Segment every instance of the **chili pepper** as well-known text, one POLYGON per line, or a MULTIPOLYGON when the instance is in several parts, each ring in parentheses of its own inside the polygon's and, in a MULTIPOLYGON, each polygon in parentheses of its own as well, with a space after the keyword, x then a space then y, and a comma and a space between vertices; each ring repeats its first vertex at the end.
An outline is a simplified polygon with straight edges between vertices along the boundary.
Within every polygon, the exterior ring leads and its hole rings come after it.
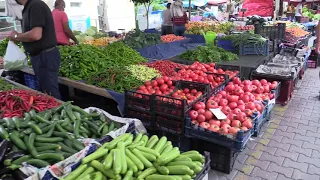
POLYGON ((29 105, 32 105, 34 100, 33 96, 30 96, 29 105))

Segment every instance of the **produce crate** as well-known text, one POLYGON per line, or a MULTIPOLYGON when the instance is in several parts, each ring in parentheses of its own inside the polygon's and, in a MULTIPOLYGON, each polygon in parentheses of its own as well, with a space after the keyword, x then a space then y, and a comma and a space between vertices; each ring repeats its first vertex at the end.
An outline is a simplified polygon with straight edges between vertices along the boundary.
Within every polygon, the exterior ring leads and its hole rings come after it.
POLYGON ((277 40, 275 39, 284 40, 285 38, 285 34, 286 24, 284 23, 278 23, 277 25, 273 26, 261 26, 261 24, 259 28, 256 28, 258 26, 255 26, 255 30, 255 34, 260 34, 262 36, 271 40, 277 40))
MULTIPOLYGON (((186 120, 185 135, 188 137, 205 141, 209 143, 219 144, 219 145, 227 147, 236 151, 242 151, 245 147, 246 144, 252 135, 253 133, 253 128, 245 132, 241 130, 235 136, 229 135, 223 135, 203 128, 197 125, 193 125, 191 122, 191 118, 187 117, 186 120)), ((257 117, 256 117, 252 119, 253 123, 253 127, 254 125, 257 117)))
POLYGON ((266 121, 267 116, 268 112, 268 106, 265 106, 265 108, 261 115, 256 119, 256 123, 254 125, 253 136, 257 137, 260 133, 260 131, 263 125, 266 121))
POLYGON ((185 119, 186 115, 191 109, 194 104, 205 99, 210 90, 210 86, 207 84, 199 83, 184 81, 179 81, 177 85, 175 90, 187 88, 192 89, 203 92, 202 96, 201 96, 194 101, 188 104, 186 99, 179 99, 168 96, 164 96, 158 95, 155 96, 154 104, 155 122, 157 128, 163 131, 170 132, 174 134, 183 134, 185 125, 184 124, 185 119))
POLYGON ((229 174, 233 169, 234 163, 240 152, 236 151, 233 150, 227 147, 219 145, 220 144, 209 143, 205 141, 200 140, 196 140, 194 141, 193 142, 193 148, 197 150, 201 153, 209 152, 211 161, 210 160, 210 165, 212 169, 216 170, 229 174))
POLYGON ((308 23, 309 21, 309 17, 301 17, 300 22, 301 23, 308 23))
POLYGON ((132 118, 136 118, 140 120, 146 128, 153 130, 155 129, 154 116, 154 114, 155 113, 142 110, 131 108, 127 108, 126 106, 125 111, 125 117, 132 118))
POLYGON ((307 64, 309 65, 307 65, 309 69, 310 68, 317 68, 317 61, 310 60, 309 59, 307 64))
POLYGON ((261 55, 268 56, 269 54, 269 42, 268 40, 263 44, 250 44, 240 45, 239 54, 240 55, 261 55))
MULTIPOLYGON (((240 77, 241 72, 241 68, 239 66, 227 65, 216 64, 215 69, 219 69, 220 68, 224 70, 225 72, 226 70, 233 71, 238 71, 238 75, 237 73, 236 77, 240 77)), ((229 80, 226 80, 226 84, 227 84, 231 81, 233 77, 229 77, 229 75, 227 75, 227 79, 229 80)))
POLYGON ((188 151, 192 150, 192 139, 187 137, 183 134, 181 135, 173 134, 169 132, 161 131, 160 131, 156 134, 159 136, 166 136, 169 141, 171 141, 173 146, 176 147, 180 147, 178 148, 182 151, 188 151))
POLYGON ((226 40, 218 39, 217 44, 217 46, 224 49, 224 50, 232 52, 237 51, 237 50, 236 46, 235 48, 232 41, 230 40, 226 40))
POLYGON ((30 88, 36 90, 40 90, 39 85, 39 84, 35 75, 27 74, 29 73, 24 73, 24 77, 25 85, 30 88))
POLYGON ((275 81, 281 82, 280 90, 278 94, 279 94, 276 100, 276 102, 277 104, 286 105, 290 100, 292 96, 294 88, 294 79, 283 79, 280 77, 271 76, 265 75, 256 74, 254 70, 254 73, 252 74, 252 78, 258 80, 265 79, 270 82, 275 81))
POLYGON ((128 108, 132 108, 139 109, 147 111, 151 111, 152 109, 152 103, 154 99, 154 95, 147 94, 136 92, 138 91, 132 90, 126 90, 125 93, 125 104, 127 107, 128 108))

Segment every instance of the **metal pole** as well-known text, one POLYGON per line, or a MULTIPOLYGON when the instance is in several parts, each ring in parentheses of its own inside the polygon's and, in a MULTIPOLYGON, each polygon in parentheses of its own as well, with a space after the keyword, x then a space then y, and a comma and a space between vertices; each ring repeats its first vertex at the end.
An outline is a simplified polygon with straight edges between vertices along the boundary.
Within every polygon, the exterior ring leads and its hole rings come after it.
POLYGON ((189 14, 188 12, 189 16, 189 22, 191 18, 191 0, 189 0, 189 14))

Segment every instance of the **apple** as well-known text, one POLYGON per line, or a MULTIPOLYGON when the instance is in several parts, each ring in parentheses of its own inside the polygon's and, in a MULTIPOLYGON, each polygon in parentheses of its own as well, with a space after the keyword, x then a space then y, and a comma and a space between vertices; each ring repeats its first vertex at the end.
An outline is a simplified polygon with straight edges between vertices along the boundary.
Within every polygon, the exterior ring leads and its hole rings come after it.
POLYGON ((242 122, 246 119, 247 115, 246 117, 246 113, 242 112, 236 115, 238 116, 236 118, 242 122))
POLYGON ((251 120, 245 120, 242 124, 242 126, 247 128, 250 129, 253 127, 252 122, 251 120))
POLYGON ((230 125, 231 124, 231 120, 230 119, 226 119, 221 121, 221 126, 226 125, 224 124, 230 125))
POLYGON ((206 120, 209 120, 213 118, 213 113, 209 110, 205 110, 205 113, 203 115, 205 116, 206 120))
MULTIPOLYGON (((237 114, 243 111, 239 108, 239 105, 237 109, 236 107, 232 112, 235 114, 237 114)), ((245 105, 240 105, 243 106, 245 105)))
POLYGON ((205 112, 205 110, 203 109, 199 109, 198 111, 197 109, 198 115, 206 113, 205 112))
POLYGON ((248 128, 243 126, 244 127, 239 128, 245 132, 248 131, 248 128))
POLYGON ((236 102, 231 102, 231 104, 230 102, 228 106, 230 107, 230 109, 234 109, 238 106, 236 102))
POLYGON ((219 103, 213 100, 208 100, 206 104, 206 108, 211 109, 219 108, 218 107, 219 105, 217 104, 219 103))
POLYGON ((238 120, 232 120, 231 125, 233 127, 241 127, 241 122, 238 120))
POLYGON ((229 130, 228 133, 231 134, 236 135, 240 129, 237 127, 232 127, 227 130, 229 130))
POLYGON ((211 126, 207 129, 214 132, 219 132, 220 128, 216 125, 210 125, 211 126))
POLYGON ((200 124, 200 128, 201 127, 205 129, 208 129, 210 126, 210 124, 206 122, 201 122, 200 124))
POLYGON ((191 122, 191 123, 195 125, 199 125, 199 122, 198 121, 193 119, 191 122))
POLYGON ((221 121, 219 120, 209 120, 209 124, 212 125, 217 125, 219 128, 221 125, 221 121))

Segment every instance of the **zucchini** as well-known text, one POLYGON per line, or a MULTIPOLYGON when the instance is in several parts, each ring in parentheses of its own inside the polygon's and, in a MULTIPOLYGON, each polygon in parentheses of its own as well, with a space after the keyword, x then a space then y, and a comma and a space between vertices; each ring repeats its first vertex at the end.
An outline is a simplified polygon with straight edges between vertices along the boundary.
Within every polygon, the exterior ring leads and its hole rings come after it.
POLYGON ((64 160, 64 158, 62 154, 56 153, 41 153, 43 154, 39 154, 37 157, 37 159, 46 160, 53 160, 60 161, 64 160))
POLYGON ((83 143, 76 139, 75 139, 70 140, 72 141, 72 148, 73 146, 76 150, 80 151, 86 147, 83 145, 83 143))
POLYGON ((9 136, 10 141, 14 143, 18 148, 22 150, 27 151, 27 147, 23 141, 14 133, 10 133, 9 136))

